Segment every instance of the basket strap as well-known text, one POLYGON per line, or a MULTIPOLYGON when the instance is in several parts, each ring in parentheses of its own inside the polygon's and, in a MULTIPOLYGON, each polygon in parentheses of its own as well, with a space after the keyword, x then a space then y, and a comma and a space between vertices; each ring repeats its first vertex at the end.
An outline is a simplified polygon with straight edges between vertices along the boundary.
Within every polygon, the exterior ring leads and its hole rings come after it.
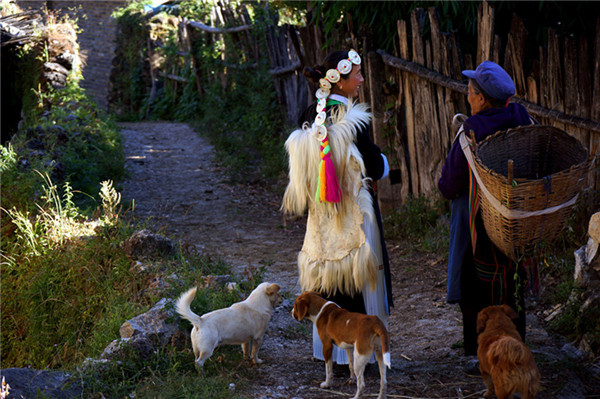
POLYGON ((567 202, 552 207, 537 211, 525 211, 510 209, 505 206, 493 196, 485 186, 478 173, 472 151, 463 129, 461 126, 461 131, 459 131, 459 142, 471 169, 476 179, 481 191, 493 207, 503 216, 508 219, 521 219, 534 216, 550 214, 575 204, 579 194, 577 194, 567 202))

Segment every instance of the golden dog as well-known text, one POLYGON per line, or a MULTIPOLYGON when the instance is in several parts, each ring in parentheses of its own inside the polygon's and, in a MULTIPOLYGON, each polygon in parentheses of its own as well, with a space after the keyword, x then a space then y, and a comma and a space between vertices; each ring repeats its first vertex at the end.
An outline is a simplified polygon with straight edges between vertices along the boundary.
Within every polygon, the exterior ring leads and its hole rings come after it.
POLYGON ((292 311, 292 316, 299 321, 308 318, 316 325, 323 347, 323 352, 326 365, 326 379, 320 386, 324 388, 332 386, 333 376, 333 362, 332 358, 333 344, 346 350, 349 362, 350 378, 357 378, 357 392, 353 399, 357 399, 361 396, 364 389, 364 370, 374 350, 375 351, 381 377, 379 399, 386 398, 386 367, 391 368, 389 348, 389 335, 382 321, 376 316, 371 316, 359 313, 350 312, 341 308, 333 302, 327 301, 315 292, 303 292, 295 301, 292 311))
POLYGON ((510 307, 506 305, 485 307, 478 315, 477 321, 478 343, 478 349, 477 353, 482 376, 487 387, 486 398, 491 396, 495 393, 498 399, 511 398, 514 393, 520 393, 522 399, 533 399, 540 387, 540 373, 531 352, 523 342, 512 320, 517 318, 516 312, 510 307))
POLYGON ((257 356, 265 333, 274 308, 282 302, 282 298, 279 292, 280 288, 277 284, 264 282, 255 288, 246 300, 234 304, 228 308, 221 309, 205 314, 201 317, 191 311, 190 305, 196 293, 196 288, 191 289, 181 295, 176 304, 177 313, 192 323, 191 339, 195 358, 196 369, 201 372, 203 364, 213 353, 218 346, 240 344, 245 358, 249 355, 255 365, 262 362, 257 356))

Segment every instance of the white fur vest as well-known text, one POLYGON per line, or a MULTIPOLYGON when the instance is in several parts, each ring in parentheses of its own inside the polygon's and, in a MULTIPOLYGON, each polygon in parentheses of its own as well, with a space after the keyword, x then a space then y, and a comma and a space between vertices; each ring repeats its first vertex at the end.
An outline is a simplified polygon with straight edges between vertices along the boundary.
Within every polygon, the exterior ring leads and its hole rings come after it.
POLYGON ((365 283, 370 283, 372 289, 377 282, 377 267, 381 263, 366 240, 362 226, 364 218, 375 219, 372 197, 368 190, 365 168, 361 154, 354 144, 358 130, 368 126, 371 118, 367 105, 362 103, 356 104, 350 102, 346 113, 343 107, 336 107, 341 111, 328 118, 327 125, 332 157, 339 183, 342 190, 342 202, 334 204, 317 202, 315 195, 317 187, 320 158, 320 143, 315 136, 312 127, 307 124, 291 133, 285 144, 289 157, 289 183, 284 194, 282 208, 285 212, 293 214, 302 214, 308 206, 307 228, 303 246, 298 256, 300 283, 303 290, 313 290, 331 294, 339 292, 350 295, 361 291, 365 283))

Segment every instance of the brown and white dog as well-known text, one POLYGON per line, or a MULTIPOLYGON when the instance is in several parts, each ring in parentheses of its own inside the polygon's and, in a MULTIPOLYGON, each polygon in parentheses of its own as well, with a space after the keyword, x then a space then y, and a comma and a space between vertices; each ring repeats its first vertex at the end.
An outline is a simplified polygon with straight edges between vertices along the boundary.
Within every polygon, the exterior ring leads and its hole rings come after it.
POLYGON ((364 370, 374 350, 375 351, 381 377, 379 399, 386 398, 386 366, 391 369, 391 363, 389 349, 389 335, 382 321, 376 316, 371 316, 359 313, 350 312, 341 308, 333 302, 327 301, 315 292, 308 291, 301 294, 295 301, 292 311, 292 316, 299 321, 307 318, 315 324, 323 346, 323 352, 326 365, 326 380, 320 384, 321 388, 326 388, 332 386, 333 374, 333 362, 332 358, 333 344, 346 350, 349 362, 350 378, 357 378, 357 392, 353 399, 357 399, 361 396, 364 389, 364 370))
POLYGON ((479 361, 481 374, 487 387, 486 398, 491 396, 495 393, 498 399, 511 398, 514 393, 520 393, 522 399, 533 399, 540 387, 540 373, 530 350, 523 342, 512 320, 518 317, 517 313, 510 307, 506 305, 485 307, 478 315, 477 321, 478 341, 478 349, 477 353, 479 361))
POLYGON ((246 300, 234 304, 228 308, 220 309, 205 314, 201 317, 191 311, 190 305, 196 293, 195 287, 182 294, 177 301, 176 308, 178 313, 193 324, 191 335, 192 346, 194 351, 196 368, 200 373, 204 363, 218 346, 241 344, 243 353, 245 359, 250 356, 254 364, 263 363, 257 356, 265 333, 274 308, 282 302, 282 298, 279 292, 280 288, 277 284, 263 282, 255 288, 246 300))

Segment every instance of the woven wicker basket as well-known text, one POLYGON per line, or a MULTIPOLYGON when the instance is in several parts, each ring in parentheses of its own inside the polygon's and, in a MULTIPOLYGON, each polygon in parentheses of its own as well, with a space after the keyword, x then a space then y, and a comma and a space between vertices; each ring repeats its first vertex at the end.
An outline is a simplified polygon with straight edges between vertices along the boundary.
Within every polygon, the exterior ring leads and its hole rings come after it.
POLYGON ((587 151, 579 141, 558 128, 540 125, 531 125, 498 132, 474 146, 474 162, 481 181, 491 195, 508 209, 498 210, 483 194, 480 186, 481 211, 486 231, 494 244, 513 260, 518 260, 520 256, 529 253, 539 242, 551 242, 563 228, 575 201, 575 197, 583 190, 591 163, 587 151), (540 215, 531 215, 522 211, 531 212, 540 211, 557 206, 557 211, 540 215), (509 164, 512 159, 512 169, 509 164))

